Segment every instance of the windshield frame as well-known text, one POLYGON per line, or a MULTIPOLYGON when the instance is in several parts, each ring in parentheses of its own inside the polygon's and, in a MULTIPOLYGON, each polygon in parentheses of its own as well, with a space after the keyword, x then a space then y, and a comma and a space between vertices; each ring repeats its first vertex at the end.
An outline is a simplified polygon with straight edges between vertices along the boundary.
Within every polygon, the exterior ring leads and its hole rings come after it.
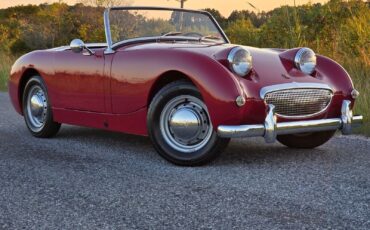
MULTIPOLYGON (((115 47, 121 46, 127 42, 131 43, 134 41, 144 41, 155 40, 159 41, 163 40, 167 40, 160 36, 156 37, 152 37, 150 38, 146 37, 124 40, 113 44, 112 40, 110 24, 110 11, 115 10, 147 10, 176 11, 192 13, 197 13, 202 14, 208 16, 224 39, 226 44, 230 44, 230 41, 225 33, 215 18, 207 11, 195 10, 177 8, 157 7, 134 7, 128 6, 126 7, 115 7, 107 8, 104 12, 104 23, 106 39, 107 49, 105 50, 105 54, 110 54, 115 53, 115 47)), ((168 38, 172 40, 177 40, 178 37, 180 41, 181 40, 185 40, 181 37, 169 36, 168 38)), ((198 40, 200 39, 188 38, 189 41, 194 40, 198 40)))

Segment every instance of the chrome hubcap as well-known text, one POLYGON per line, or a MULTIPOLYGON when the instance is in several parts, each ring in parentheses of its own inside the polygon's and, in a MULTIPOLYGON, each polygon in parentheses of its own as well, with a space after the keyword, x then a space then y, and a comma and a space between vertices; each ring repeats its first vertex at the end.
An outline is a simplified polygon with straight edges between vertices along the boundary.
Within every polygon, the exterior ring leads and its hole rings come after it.
POLYGON ((42 99, 40 95, 33 95, 31 98, 30 102, 31 112, 33 116, 38 117, 42 114, 43 110, 43 103, 42 99))
POLYGON ((182 108, 174 112, 174 114, 170 118, 169 124, 170 122, 170 129, 175 137, 177 137, 177 139, 182 140, 188 143, 194 138, 201 129, 200 128, 200 118, 196 112, 191 109, 187 108, 182 108))
POLYGON ((27 99, 27 112, 29 123, 31 129, 36 132, 40 130, 43 127, 46 120, 47 110, 47 100, 45 94, 43 90, 40 86, 33 86, 30 90, 27 99))
POLYGON ((192 96, 179 96, 169 102, 162 111, 160 121, 160 126, 162 134, 166 142, 173 148, 181 152, 189 153, 197 151, 206 145, 211 138, 213 130, 205 104, 197 98, 192 96))

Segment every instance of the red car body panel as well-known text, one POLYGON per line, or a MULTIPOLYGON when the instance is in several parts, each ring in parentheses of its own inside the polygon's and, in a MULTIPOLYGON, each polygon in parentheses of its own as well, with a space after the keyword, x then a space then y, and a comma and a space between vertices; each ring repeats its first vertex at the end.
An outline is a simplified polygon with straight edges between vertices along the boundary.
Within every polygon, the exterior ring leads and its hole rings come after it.
POLYGON ((48 82, 48 84, 50 95, 54 102, 53 107, 82 111, 86 111, 103 113, 106 112, 105 97, 106 88, 105 87, 105 82, 110 80, 104 76, 104 68, 105 62, 103 52, 101 49, 94 55, 83 55, 74 53, 70 50, 54 54, 54 76, 48 82))
MULTIPOLYGON (((318 56, 316 72, 312 75, 305 75, 294 67, 293 60, 298 49, 284 51, 247 47, 253 57, 253 70, 248 76, 241 78, 232 73, 228 67, 227 56, 234 45, 211 45, 196 43, 180 43, 153 42, 137 44, 121 47, 113 54, 104 55, 104 48, 95 49, 95 55, 86 55, 75 53, 68 49, 37 51, 28 54, 20 58, 12 68, 9 84, 9 93, 15 109, 22 115, 21 103, 22 87, 30 70, 38 73, 45 81, 53 111, 54 120, 58 122, 105 129, 147 136, 146 121, 147 112, 156 83, 173 72, 180 73, 188 78, 199 90, 208 108, 214 128, 220 125, 263 124, 266 114, 266 105, 260 97, 261 88, 272 85, 295 82, 323 83, 329 85, 334 90, 334 97, 328 109, 323 113, 308 119, 314 119, 339 117, 343 99, 352 100, 351 93, 353 85, 347 72, 337 63, 323 56, 318 56), (244 95, 247 100, 246 105, 238 107, 235 101, 239 95, 244 95)), ((279 117, 279 121, 285 120, 279 117)))

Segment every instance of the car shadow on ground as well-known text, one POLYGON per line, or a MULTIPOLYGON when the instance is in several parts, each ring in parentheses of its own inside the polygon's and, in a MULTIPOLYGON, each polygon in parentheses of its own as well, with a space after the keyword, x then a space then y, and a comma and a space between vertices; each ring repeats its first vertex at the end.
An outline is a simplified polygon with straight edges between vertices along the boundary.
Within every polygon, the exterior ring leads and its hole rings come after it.
POLYGON ((77 139, 83 141, 90 141, 95 143, 98 142, 101 144, 113 142, 132 145, 130 144, 134 143, 144 145, 152 145, 148 137, 141 136, 122 133, 109 131, 98 129, 87 128, 75 126, 64 126, 58 134, 57 137, 59 139, 77 139))
POLYGON ((214 164, 217 165, 260 164, 277 164, 294 161, 300 162, 305 161, 310 161, 316 158, 329 154, 329 149, 324 146, 314 149, 295 149, 286 147, 278 143, 272 144, 266 144, 262 138, 250 138, 248 139, 240 139, 232 140, 229 145, 221 155, 215 162, 214 164))
MULTIPOLYGON (((272 144, 266 144, 262 138, 247 138, 243 139, 235 139, 231 140, 228 146, 216 160, 208 165, 213 166, 249 164, 265 164, 266 162, 273 163, 285 162, 293 160, 301 161, 308 160, 328 154, 330 149, 324 145, 324 146, 314 149, 294 149, 288 148, 278 143, 272 144)), ((77 141, 82 144, 87 145, 98 145, 108 151, 112 150, 113 152, 120 149, 125 150, 129 149, 133 152, 145 158, 149 157, 157 163, 166 163, 157 154, 148 137, 139 136, 120 133, 96 129, 86 128, 71 126, 65 126, 57 136, 56 139, 61 140, 77 141), (149 154, 151 156, 145 156, 149 154)))

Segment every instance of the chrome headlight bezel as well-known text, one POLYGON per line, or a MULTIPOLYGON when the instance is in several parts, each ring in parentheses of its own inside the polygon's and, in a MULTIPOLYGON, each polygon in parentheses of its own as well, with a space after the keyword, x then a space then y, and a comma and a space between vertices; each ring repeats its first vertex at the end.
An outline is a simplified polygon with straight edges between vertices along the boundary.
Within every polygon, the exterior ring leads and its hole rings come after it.
POLYGON ((242 47, 234 47, 230 52, 228 56, 229 67, 231 71, 241 77, 243 77, 247 75, 252 69, 253 65, 252 64, 252 57, 250 52, 246 49, 242 47))
POLYGON ((304 73, 309 75, 313 73, 315 71, 317 63, 317 60, 315 52, 312 49, 308 48, 303 48, 299 49, 295 56, 294 61, 296 68, 304 73))

